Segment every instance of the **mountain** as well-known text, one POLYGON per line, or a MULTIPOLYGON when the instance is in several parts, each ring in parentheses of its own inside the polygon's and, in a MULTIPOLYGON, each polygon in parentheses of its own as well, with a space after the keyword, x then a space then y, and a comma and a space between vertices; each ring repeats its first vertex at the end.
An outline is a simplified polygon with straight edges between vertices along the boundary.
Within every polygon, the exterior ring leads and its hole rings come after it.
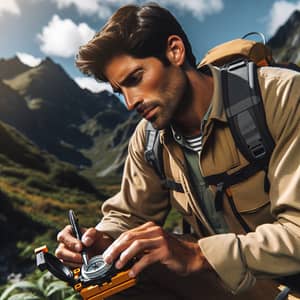
POLYGON ((14 57, 10 59, 0 59, 0 79, 9 79, 14 77, 30 69, 30 67, 24 64, 19 60, 17 56, 14 57))
MULTIPOLYGON (((71 79, 61 66, 49 58, 44 59, 41 64, 35 67, 28 67, 23 64, 15 57, 7 60, 0 60, 0 119, 16 128, 42 149, 75 166, 85 175, 92 179, 101 178, 109 176, 121 175, 129 138, 139 120, 138 115, 131 115, 114 95, 106 91, 96 94, 81 88, 71 79)), ((299 64, 300 58, 300 11, 295 11, 287 21, 268 42, 273 51, 275 59, 279 61, 291 61, 299 64)))
POLYGON ((34 128, 34 124, 32 119, 30 110, 27 105, 22 96, 17 92, 1 80, 0 81, 0 120, 1 120, 17 128, 26 133, 30 133, 34 128))
POLYGON ((268 42, 268 44, 272 50, 274 58, 279 62, 293 62, 300 65, 300 11, 294 11, 290 17, 285 24, 280 27, 272 38, 268 42))
MULTIPOLYGON (((85 169, 82 173, 91 179, 94 176, 101 178, 115 174, 120 176, 122 174, 124 162, 127 155, 128 142, 140 118, 137 114, 131 114, 127 119, 127 120, 119 124, 113 128, 104 128, 97 119, 99 118, 103 121, 104 119, 101 112, 83 126, 83 132, 88 132, 92 135, 93 132, 97 132, 94 136, 94 146, 82 152, 88 157, 94 157, 95 164, 90 167, 85 169)), ((114 118, 112 114, 110 120, 114 118)))
MULTIPOLYGON (((47 57, 41 64, 35 67, 20 68, 21 63, 16 59, 11 59, 7 61, 2 60, 2 65, 9 65, 14 69, 19 69, 21 73, 7 79, 3 79, 0 83, 0 111, 5 108, 0 115, 0 119, 13 126, 28 137, 41 148, 55 155, 60 159, 73 164, 81 169, 95 167, 98 163, 99 157, 93 156, 95 144, 108 137, 118 125, 126 121, 130 114, 116 97, 107 91, 95 94, 85 89, 81 89, 68 75, 61 66, 47 57), (9 113, 4 112, 10 109, 9 113)), ((99 171, 96 167, 94 172, 93 177, 99 171)), ((105 153, 114 149, 106 148, 105 153)), ((110 167, 102 164, 102 168, 110 167)))

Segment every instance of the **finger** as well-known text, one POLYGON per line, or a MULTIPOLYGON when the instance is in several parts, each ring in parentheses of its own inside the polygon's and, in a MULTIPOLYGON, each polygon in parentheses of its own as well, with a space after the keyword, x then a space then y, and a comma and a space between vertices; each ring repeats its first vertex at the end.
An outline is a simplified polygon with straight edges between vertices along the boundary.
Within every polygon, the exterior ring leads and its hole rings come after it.
POLYGON ((64 262, 71 262, 77 265, 82 264, 82 257, 80 253, 74 252, 65 247, 65 245, 60 243, 55 252, 55 255, 64 262))
POLYGON ((128 274, 131 277, 135 277, 143 270, 147 267, 159 261, 159 249, 157 249, 155 250, 150 252, 141 257, 133 266, 130 270, 128 274))
POLYGON ((120 237, 112 243, 112 245, 103 253, 104 261, 110 264, 114 261, 119 257, 120 253, 130 246, 134 241, 147 239, 150 240, 154 238, 160 237, 164 236, 164 230, 160 227, 156 225, 152 222, 148 222, 139 227, 138 230, 135 229, 122 233, 120 237))
POLYGON ((85 229, 81 240, 84 245, 84 246, 89 247, 93 245, 97 237, 97 230, 94 228, 90 228, 86 230, 85 229))
POLYGON ((140 254, 145 254, 146 252, 151 254, 153 249, 161 249, 161 248, 163 244, 162 237, 158 237, 154 239, 135 240, 127 249, 126 249, 122 252, 118 260, 115 265, 118 269, 122 268, 132 259, 140 254))
POLYGON ((131 233, 127 232, 129 233, 123 234, 116 240, 104 251, 103 256, 105 262, 109 264, 113 263, 119 256, 121 252, 127 248, 134 242, 134 238, 132 232, 131 233))
POLYGON ((155 226, 157 226, 154 222, 150 221, 148 222, 147 222, 141 225, 130 230, 130 231, 135 232, 142 231, 148 228, 155 226))
POLYGON ((82 251, 82 243, 72 235, 72 229, 70 225, 68 225, 61 231, 57 234, 57 241, 61 243, 66 245, 66 247, 73 251, 78 252, 82 251))

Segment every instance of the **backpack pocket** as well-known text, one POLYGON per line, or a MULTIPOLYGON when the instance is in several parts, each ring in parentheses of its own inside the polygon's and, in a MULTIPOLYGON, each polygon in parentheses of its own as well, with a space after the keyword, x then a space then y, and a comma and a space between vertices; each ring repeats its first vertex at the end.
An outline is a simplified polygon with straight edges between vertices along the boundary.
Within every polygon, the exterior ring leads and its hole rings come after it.
POLYGON ((270 200, 268 195, 264 189, 264 181, 265 175, 264 171, 260 171, 246 180, 240 183, 234 185, 230 187, 230 193, 228 201, 231 201, 231 209, 242 218, 251 229, 253 230, 258 226, 265 223, 271 223, 275 221, 275 218, 271 214, 271 206, 270 200))

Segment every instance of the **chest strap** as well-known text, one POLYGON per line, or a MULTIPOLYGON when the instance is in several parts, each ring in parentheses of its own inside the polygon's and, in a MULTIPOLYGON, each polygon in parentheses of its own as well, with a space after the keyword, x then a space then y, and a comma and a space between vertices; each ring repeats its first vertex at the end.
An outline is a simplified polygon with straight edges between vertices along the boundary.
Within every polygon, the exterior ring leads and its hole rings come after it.
POLYGON ((214 185, 217 187, 215 199, 215 207, 217 211, 223 211, 223 194, 226 189, 231 186, 239 183, 244 181, 254 175, 259 171, 264 170, 266 174, 265 175, 264 188, 265 192, 269 192, 270 187, 269 182, 267 178, 267 168, 262 165, 257 164, 253 165, 250 164, 245 167, 234 173, 229 175, 226 172, 210 176, 204 177, 205 182, 209 185, 214 185))

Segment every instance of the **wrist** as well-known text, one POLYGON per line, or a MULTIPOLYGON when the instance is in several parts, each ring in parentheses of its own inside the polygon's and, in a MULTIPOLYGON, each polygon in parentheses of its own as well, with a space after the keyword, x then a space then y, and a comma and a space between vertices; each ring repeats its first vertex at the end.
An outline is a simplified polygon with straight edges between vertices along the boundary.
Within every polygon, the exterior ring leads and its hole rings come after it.
POLYGON ((208 270, 211 270, 212 268, 211 266, 202 252, 198 244, 199 243, 191 243, 192 245, 192 249, 193 253, 192 257, 194 257, 191 262, 190 267, 190 271, 191 273, 196 272, 208 270))

